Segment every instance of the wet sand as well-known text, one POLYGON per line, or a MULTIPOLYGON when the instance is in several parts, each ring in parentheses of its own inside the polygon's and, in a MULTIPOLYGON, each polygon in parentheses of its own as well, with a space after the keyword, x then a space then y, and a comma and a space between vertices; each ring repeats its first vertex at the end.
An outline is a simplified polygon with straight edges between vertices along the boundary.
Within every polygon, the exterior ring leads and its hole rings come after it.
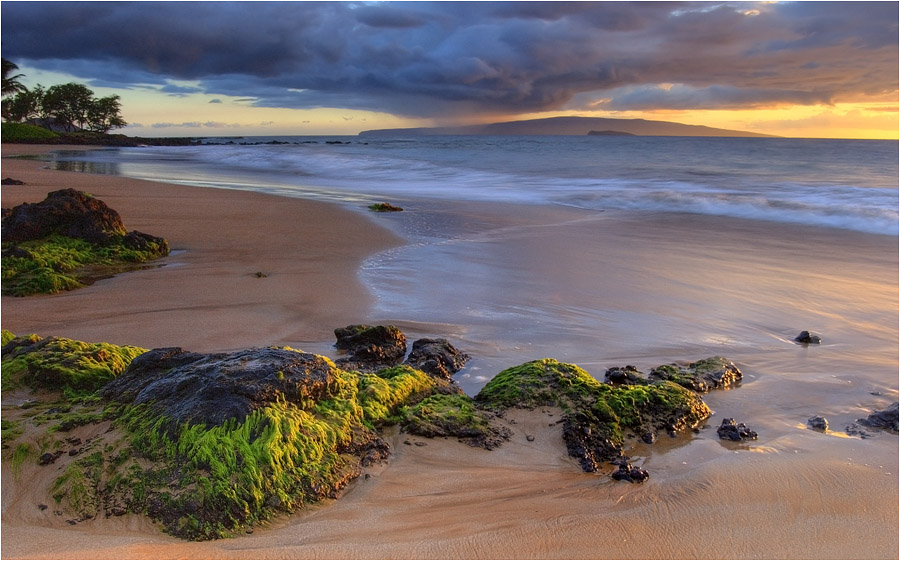
MULTIPOLYGON (((741 355, 746 382, 737 390, 709 394, 706 400, 716 413, 701 433, 628 450, 652 475, 643 485, 620 484, 601 475, 584 474, 566 454, 556 411, 512 412, 514 440, 491 453, 455 442, 392 436, 394 455, 387 465, 374 468, 339 500, 281 518, 251 534, 214 542, 188 543, 164 535, 136 515, 71 524, 36 505, 53 501, 41 493, 52 474, 32 465, 15 477, 3 462, 3 558, 747 558, 896 558, 898 553, 898 438, 887 433, 868 440, 846 437, 838 426, 876 403, 896 400, 896 380, 881 380, 885 357, 866 365, 857 355, 844 360, 868 374, 844 394, 850 372, 826 370, 842 348, 823 347, 825 357, 804 358, 804 368, 823 371, 810 382, 794 375, 802 348, 786 345, 775 353, 752 347, 741 355), (737 446, 717 440, 715 429, 723 414, 762 422, 761 441, 737 446), (802 427, 810 406, 830 408, 837 432, 824 435, 802 427), (808 393, 814 383, 816 398, 792 398, 808 393), (866 398, 872 388, 888 394, 866 398)), ((145 346, 180 346, 197 352, 286 343, 317 352, 333 339, 332 327, 371 320, 373 302, 355 273, 366 256, 401 244, 401 240, 358 213, 320 203, 239 192, 171 186, 105 176, 91 176, 43 170, 34 162, 3 160, 3 175, 27 181, 27 187, 2 187, 3 207, 41 199, 50 190, 71 186, 91 192, 120 212, 127 227, 166 237, 175 251, 162 268, 128 273, 61 296, 1 300, 4 329, 145 346)), ((621 256, 646 247, 621 247, 627 238, 592 238, 592 255, 621 256)), ((516 355, 517 349, 502 349, 495 354, 510 365, 537 357, 516 355)), ((630 291, 615 286, 623 309, 638 305, 630 291)), ((639 360, 681 358, 657 348, 639 360)), ((736 278, 740 265, 727 262, 722 274, 736 278)), ((679 228, 655 231, 660 245, 679 228)), ((605 277, 606 282, 627 280, 627 271, 605 277)), ((631 344, 617 356, 633 359, 631 344)), ((741 301, 739 312, 753 304, 741 301)))

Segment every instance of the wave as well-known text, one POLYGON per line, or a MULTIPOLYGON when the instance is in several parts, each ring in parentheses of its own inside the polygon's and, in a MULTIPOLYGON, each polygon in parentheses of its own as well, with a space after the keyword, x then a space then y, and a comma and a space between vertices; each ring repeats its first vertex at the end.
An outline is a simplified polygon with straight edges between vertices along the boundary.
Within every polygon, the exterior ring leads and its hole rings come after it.
MULTIPOLYGON (((775 160, 775 152, 753 161, 729 151, 710 164, 710 145, 719 150, 734 143, 708 143, 692 153, 682 148, 677 162, 668 151, 644 147, 617 154, 599 153, 579 138, 563 143, 463 139, 446 138, 424 142, 398 142, 394 138, 375 144, 356 142, 351 145, 230 145, 125 149, 116 154, 88 155, 116 159, 123 165, 123 174, 148 174, 156 179, 204 184, 275 191, 284 195, 307 196, 318 189, 329 197, 356 201, 360 195, 374 197, 418 198, 564 205, 588 209, 691 213, 839 228, 896 237, 900 228, 898 189, 885 186, 892 172, 877 161, 839 165, 832 149, 818 166, 806 148, 805 161, 795 162, 788 156, 775 160)), ((859 153, 871 158, 871 145, 859 153)))

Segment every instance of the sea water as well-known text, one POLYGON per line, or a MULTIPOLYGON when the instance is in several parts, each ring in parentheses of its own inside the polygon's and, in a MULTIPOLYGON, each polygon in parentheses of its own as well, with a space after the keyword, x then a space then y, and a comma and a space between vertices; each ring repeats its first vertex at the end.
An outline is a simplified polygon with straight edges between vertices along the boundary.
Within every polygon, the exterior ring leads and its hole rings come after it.
POLYGON ((59 155, 58 166, 90 166, 91 171, 209 186, 268 190, 290 195, 324 197, 347 201, 402 197, 563 205, 596 210, 622 209, 667 212, 683 212, 825 226, 896 236, 898 232, 898 142, 869 140, 737 138, 525 136, 440 136, 401 138, 340 137, 258 137, 231 139, 204 139, 204 146, 125 148, 59 155))
MULTIPOLYGON (((898 145, 897 141, 721 138, 612 137, 471 137, 396 138, 318 137, 207 139, 202 146, 126 148, 55 154, 55 166, 205 187, 258 190, 280 195, 324 199, 367 212, 367 204, 384 201, 404 207, 405 212, 370 216, 401 234, 409 243, 370 257, 359 274, 375 298, 375 308, 360 320, 395 323, 414 336, 446 336, 474 356, 467 369, 457 377, 471 395, 503 367, 546 356, 579 364, 601 380, 606 368, 632 362, 643 368, 720 353, 748 365, 751 378, 785 370, 796 383, 833 384, 835 377, 855 369, 858 380, 851 402, 861 404, 869 390, 896 397, 898 333, 898 145), (803 329, 819 332, 826 343, 815 353, 790 341, 803 329)), ((809 396, 811 413, 830 393, 798 388, 785 400, 796 404, 796 393, 809 396)))

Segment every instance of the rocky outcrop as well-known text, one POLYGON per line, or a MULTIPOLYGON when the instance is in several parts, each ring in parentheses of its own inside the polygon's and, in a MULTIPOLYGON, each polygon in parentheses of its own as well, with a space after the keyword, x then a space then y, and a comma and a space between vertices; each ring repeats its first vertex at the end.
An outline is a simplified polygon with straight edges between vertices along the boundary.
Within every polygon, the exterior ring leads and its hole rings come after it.
POLYGON ((336 385, 336 368, 327 358, 312 354, 277 348, 258 348, 219 354, 203 354, 187 352, 179 348, 153 349, 134 359, 124 373, 103 389, 102 396, 112 401, 137 405, 147 405, 164 418, 172 430, 183 424, 211 426, 221 425, 230 419, 241 422, 254 411, 281 400, 297 404, 327 399, 336 385))
POLYGON ((3 294, 22 296, 38 293, 53 293, 78 288, 95 280, 140 267, 141 263, 167 255, 170 251, 166 239, 135 231, 127 232, 119 214, 100 200, 74 189, 64 189, 49 193, 44 201, 32 204, 26 203, 13 208, 2 220, 2 240, 14 244, 3 251, 3 294))
POLYGON ((124 236, 127 232, 119 214, 100 200, 85 193, 72 189, 63 189, 49 193, 44 201, 37 203, 25 203, 13 208, 10 215, 2 221, 2 236, 4 241, 21 242, 43 238, 53 234, 57 234, 98 244, 106 244, 113 236, 124 236))
POLYGON ((562 420, 563 436, 569 455, 578 460, 585 472, 597 472, 606 462, 627 463, 624 448, 626 431, 640 436, 646 442, 652 442, 660 431, 672 435, 697 427, 712 413, 697 393, 665 380, 636 382, 631 384, 616 385, 599 382, 579 367, 549 359, 542 359, 505 370, 493 378, 474 399, 483 407, 501 411, 508 408, 533 408, 539 406, 558 406, 566 412, 562 420))
POLYGON ((462 368, 469 359, 468 355, 458 350, 446 339, 423 338, 413 342, 412 349, 407 358, 407 339, 405 334, 395 326, 373 326, 358 324, 335 329, 336 342, 335 347, 346 355, 336 359, 336 364, 342 368, 362 372, 372 372, 398 365, 402 363, 427 373, 433 377, 449 384, 453 383, 452 376, 462 368))

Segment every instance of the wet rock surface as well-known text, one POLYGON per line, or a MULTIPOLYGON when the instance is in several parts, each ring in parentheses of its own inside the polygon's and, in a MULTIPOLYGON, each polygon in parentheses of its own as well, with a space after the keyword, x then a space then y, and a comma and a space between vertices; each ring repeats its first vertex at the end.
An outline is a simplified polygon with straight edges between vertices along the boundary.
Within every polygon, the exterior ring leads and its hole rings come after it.
POLYGON ((663 365, 652 370, 649 376, 650 380, 669 380, 693 391, 704 393, 714 389, 726 389, 738 385, 742 379, 742 373, 734 363, 723 357, 717 356, 701 360, 690 364, 686 367, 675 364, 663 365))
POLYGON ((341 368, 366 372, 373 372, 383 368, 394 366, 402 362, 407 350, 407 340, 405 334, 394 326, 372 326, 361 324, 334 329, 337 340, 335 347, 345 352, 347 356, 340 358, 335 361, 341 368))
POLYGON ((812 333, 808 331, 804 330, 797 335, 794 339, 795 342, 799 344, 809 345, 810 344, 821 344, 821 337, 812 333))
POLYGON ((826 432, 828 430, 829 426, 828 422, 826 418, 821 416, 815 416, 810 418, 807 422, 807 426, 812 429, 822 432, 826 432))
POLYGON ((232 353, 204 354, 188 352, 176 347, 151 350, 135 358, 122 375, 104 388, 101 394, 109 400, 139 405, 146 404, 167 418, 173 428, 184 423, 212 426, 221 424, 230 419, 241 421, 254 411, 281 399, 294 403, 327 398, 336 380, 335 368, 323 356, 273 348, 248 349, 232 353))
POLYGON ((717 433, 720 439, 738 442, 750 440, 757 440, 758 434, 743 423, 738 423, 732 418, 726 418, 718 428, 717 433))
POLYGON ((470 357, 457 349, 446 339, 431 339, 426 338, 417 340, 413 343, 411 352, 404 363, 436 377, 450 381, 453 375, 463 368, 470 357))
POLYGON ((878 432, 885 431, 893 433, 898 433, 898 402, 895 402, 888 407, 882 410, 877 410, 871 413, 865 418, 861 418, 847 426, 846 432, 851 435, 863 438, 868 438, 876 435, 878 432))

